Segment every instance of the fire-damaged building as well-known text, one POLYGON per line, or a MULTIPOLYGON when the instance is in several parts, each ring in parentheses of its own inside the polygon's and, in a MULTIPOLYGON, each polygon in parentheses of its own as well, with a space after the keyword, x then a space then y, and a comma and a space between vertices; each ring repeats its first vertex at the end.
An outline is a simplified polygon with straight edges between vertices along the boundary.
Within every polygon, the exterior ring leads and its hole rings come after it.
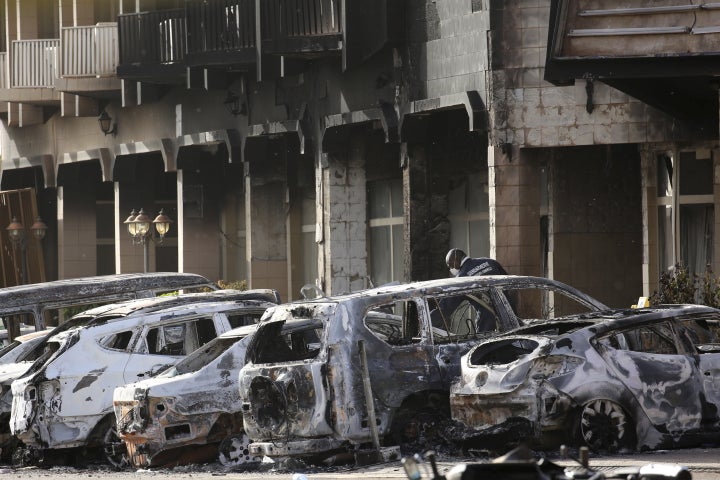
MULTIPOLYGON (((284 299, 297 298, 301 285, 314 283, 330 295, 394 281, 421 280, 449 275, 442 258, 451 246, 461 248, 472 256, 495 256, 510 273, 553 277, 591 294, 608 305, 626 306, 657 288, 659 272, 680 261, 696 273, 717 265, 715 172, 718 132, 718 66, 720 11, 715 3, 615 0, 81 0, 0 0, 0 109, 2 148, 1 191, 33 189, 38 213, 49 227, 41 246, 27 239, 27 255, 42 250, 48 279, 140 270, 197 272, 210 278, 247 279, 252 288, 277 288, 284 299), (173 221, 162 242, 133 242, 123 221, 141 209, 153 219, 162 209, 173 221)), ((27 208, 7 214, 30 226, 33 212, 27 208)), ((4 252, 11 251, 3 225, 4 252)))

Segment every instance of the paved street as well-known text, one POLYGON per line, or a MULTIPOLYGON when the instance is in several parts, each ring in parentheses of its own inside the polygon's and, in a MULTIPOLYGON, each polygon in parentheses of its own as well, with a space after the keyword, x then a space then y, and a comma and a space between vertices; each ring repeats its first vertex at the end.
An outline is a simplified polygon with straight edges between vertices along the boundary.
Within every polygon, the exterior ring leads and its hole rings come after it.
MULTIPOLYGON (((278 471, 269 470, 240 472, 226 469, 218 464, 200 466, 180 467, 170 469, 127 471, 116 472, 103 468, 76 469, 67 467, 46 469, 32 468, 12 469, 8 467, 0 467, 0 475, 26 480, 64 478, 99 478, 103 480, 123 480, 149 478, 154 480, 177 479, 209 480, 218 477, 223 477, 229 479, 250 480, 271 478, 292 480, 294 473, 304 473, 308 480, 356 479, 373 480, 406 479, 399 461, 385 464, 363 467, 343 467, 322 470, 300 469, 296 472, 290 470, 278 471)), ((590 466, 604 472, 611 472, 616 468, 639 466, 650 463, 669 463, 683 465, 689 467, 695 480, 720 480, 720 450, 714 449, 688 449, 628 455, 602 456, 590 456, 590 466)), ((447 459, 441 459, 439 466, 442 474, 446 472, 455 464, 447 459)), ((550 458, 565 467, 575 465, 572 461, 550 458)), ((465 459, 470 462, 479 459, 465 459)))

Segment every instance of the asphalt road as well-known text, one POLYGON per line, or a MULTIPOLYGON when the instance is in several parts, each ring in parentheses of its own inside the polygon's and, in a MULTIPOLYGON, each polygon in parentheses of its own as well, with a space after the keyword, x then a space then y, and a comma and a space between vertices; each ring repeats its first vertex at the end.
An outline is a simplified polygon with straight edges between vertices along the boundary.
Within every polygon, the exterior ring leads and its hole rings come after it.
MULTIPOLYGON (((288 465, 280 469, 267 465, 261 470, 240 471, 228 469, 218 464, 178 467, 170 469, 113 471, 104 467, 91 467, 84 469, 77 469, 69 467, 56 467, 48 469, 29 467, 14 469, 7 466, 0 466, 0 478, 16 478, 26 480, 45 480, 57 478, 66 478, 70 479, 89 478, 104 480, 130 480, 145 478, 155 480, 171 479, 176 480, 215 480, 219 477, 242 480, 271 479, 302 480, 329 480, 333 479, 350 480, 375 480, 406 479, 399 460, 386 463, 362 467, 349 466, 341 467, 331 467, 320 469, 288 465)), ((657 451, 649 453, 590 457, 590 466, 602 472, 611 473, 615 470, 626 467, 637 467, 651 463, 669 463, 688 467, 694 480, 720 480, 720 448, 657 451)), ((450 458, 439 458, 440 473, 445 473, 459 462, 466 461, 477 462, 486 460, 475 458, 460 459, 450 458)), ((563 466, 572 467, 576 465, 573 461, 560 459, 548 454, 549 459, 563 466)), ((431 480, 426 474, 422 479, 431 480)), ((481 480, 494 480, 491 478, 484 478, 481 480)))

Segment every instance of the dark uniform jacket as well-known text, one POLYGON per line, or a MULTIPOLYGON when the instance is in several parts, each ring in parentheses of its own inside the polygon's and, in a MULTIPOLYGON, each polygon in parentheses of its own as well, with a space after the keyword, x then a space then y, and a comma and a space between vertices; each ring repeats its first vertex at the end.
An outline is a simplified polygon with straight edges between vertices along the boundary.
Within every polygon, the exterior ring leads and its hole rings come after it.
POLYGON ((487 275, 507 275, 507 273, 503 267, 495 260, 491 258, 487 258, 483 257, 479 258, 473 258, 467 257, 461 265, 457 277, 487 275))

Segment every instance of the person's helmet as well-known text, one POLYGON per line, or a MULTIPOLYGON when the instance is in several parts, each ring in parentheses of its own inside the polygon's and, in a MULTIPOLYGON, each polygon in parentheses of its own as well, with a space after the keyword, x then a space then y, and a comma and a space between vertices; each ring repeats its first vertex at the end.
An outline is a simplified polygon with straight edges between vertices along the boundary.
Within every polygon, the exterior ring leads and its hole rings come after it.
POLYGON ((460 268, 461 263, 466 256, 465 252, 457 248, 452 248, 454 249, 449 250, 446 256, 445 262, 449 269, 456 269, 460 268))

